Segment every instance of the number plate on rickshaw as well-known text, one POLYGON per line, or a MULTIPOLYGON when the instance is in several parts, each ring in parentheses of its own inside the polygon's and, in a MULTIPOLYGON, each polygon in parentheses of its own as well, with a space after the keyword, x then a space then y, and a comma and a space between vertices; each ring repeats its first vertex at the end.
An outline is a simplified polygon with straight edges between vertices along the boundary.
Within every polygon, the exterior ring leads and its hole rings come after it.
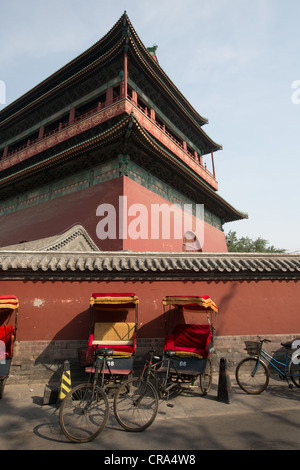
MULTIPOLYGON (((207 358, 202 359, 194 357, 188 357, 172 356, 170 367, 170 373, 176 373, 176 371, 185 375, 194 375, 196 376, 204 372, 207 358)), ((159 372, 165 372, 167 367, 167 359, 165 359, 162 364, 161 369, 160 367, 159 372)))
MULTIPOLYGON (((112 374, 117 375, 128 375, 132 370, 133 369, 134 357, 112 357, 114 356, 107 358, 107 363, 110 370, 112 374)), ((86 373, 94 372, 94 369, 95 370, 93 366, 89 366, 85 368, 86 373)), ((110 372, 106 369, 103 373, 107 374, 110 372)))

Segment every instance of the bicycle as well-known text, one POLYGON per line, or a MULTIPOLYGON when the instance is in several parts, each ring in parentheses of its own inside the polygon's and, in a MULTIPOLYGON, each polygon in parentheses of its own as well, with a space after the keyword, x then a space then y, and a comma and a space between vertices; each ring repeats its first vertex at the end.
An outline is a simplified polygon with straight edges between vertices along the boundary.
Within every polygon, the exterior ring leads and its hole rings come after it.
MULTIPOLYGON (((140 376, 132 378, 123 383, 117 391, 114 400, 114 414, 119 424, 128 431, 135 432, 143 431, 151 425, 157 416, 159 402, 159 398, 167 398, 168 401, 170 394, 180 388, 182 383, 191 383, 199 373, 198 371, 196 376, 192 371, 181 372, 176 368, 174 351, 165 351, 163 358, 156 356, 153 347, 148 351, 148 357, 147 357, 140 376), (155 387, 151 381, 151 378, 155 383, 155 387), (153 363, 153 359, 157 361, 153 363)), ((212 380, 212 368, 210 359, 206 359, 206 365, 200 376, 200 385, 203 395, 207 394, 211 386, 212 380)), ((167 406, 172 406, 168 402, 167 406)))
POLYGON ((87 363, 93 363, 92 372, 88 382, 75 386, 67 395, 60 404, 59 417, 59 422, 62 430, 67 437, 72 441, 78 443, 82 443, 90 441, 96 438, 105 427, 109 413, 109 405, 106 391, 113 378, 113 384, 117 386, 117 379, 112 373, 109 364, 108 357, 113 355, 113 349, 99 348, 84 349, 86 356, 87 363))
POLYGON ((277 360, 263 349, 263 344, 272 342, 266 338, 262 339, 258 335, 258 341, 246 341, 246 349, 250 357, 247 357, 240 362, 236 368, 236 380, 240 388, 246 393, 256 395, 262 393, 268 386, 270 377, 270 373, 267 364, 274 368, 278 372, 281 379, 287 381, 289 387, 294 386, 290 383, 290 379, 296 387, 300 388, 300 366, 298 358, 299 354, 296 352, 291 355, 289 351, 293 346, 293 341, 282 343, 281 344, 286 350, 285 362, 277 360))

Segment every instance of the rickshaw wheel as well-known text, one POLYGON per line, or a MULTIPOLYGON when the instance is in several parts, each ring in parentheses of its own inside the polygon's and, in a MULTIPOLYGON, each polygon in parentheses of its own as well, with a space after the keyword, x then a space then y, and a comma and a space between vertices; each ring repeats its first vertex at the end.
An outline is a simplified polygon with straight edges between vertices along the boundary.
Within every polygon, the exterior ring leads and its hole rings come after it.
POLYGON ((201 391, 204 396, 207 395, 210 390, 212 383, 212 366, 211 362, 209 358, 207 358, 205 368, 202 374, 200 374, 200 387, 201 391))
POLYGON ((4 389, 7 377, 4 377, 6 378, 0 380, 0 400, 3 397, 4 389))

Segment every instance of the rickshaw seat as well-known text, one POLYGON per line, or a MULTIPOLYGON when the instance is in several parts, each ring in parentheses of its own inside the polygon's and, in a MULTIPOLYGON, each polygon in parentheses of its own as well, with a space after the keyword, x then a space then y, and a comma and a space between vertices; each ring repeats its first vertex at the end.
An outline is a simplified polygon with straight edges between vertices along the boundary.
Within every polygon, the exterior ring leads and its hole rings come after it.
POLYGON ((212 339, 211 331, 209 325, 187 324, 180 324, 175 326, 173 333, 167 335, 165 339, 164 350, 174 350, 177 354, 181 353, 185 355, 189 355, 197 357, 207 357, 209 350, 209 345, 212 339))
POLYGON ((135 349, 135 338, 136 332, 135 327, 135 323, 129 322, 105 322, 107 323, 96 322, 94 326, 94 332, 90 335, 89 342, 89 346, 101 345, 101 347, 110 348, 114 350, 114 355, 130 356, 134 353, 135 349))
POLYGON ((4 325, 0 326, 0 341, 4 342, 5 344, 5 358, 9 358, 12 357, 13 353, 14 339, 14 335, 13 333, 14 329, 12 325, 4 325))

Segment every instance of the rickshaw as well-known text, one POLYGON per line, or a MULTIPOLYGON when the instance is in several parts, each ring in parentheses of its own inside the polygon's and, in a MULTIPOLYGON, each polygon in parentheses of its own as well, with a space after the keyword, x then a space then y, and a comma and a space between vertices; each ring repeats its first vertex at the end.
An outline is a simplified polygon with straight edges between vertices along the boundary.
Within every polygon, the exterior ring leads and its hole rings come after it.
POLYGON ((87 347, 78 349, 79 361, 89 375, 88 382, 75 386, 66 396, 60 405, 59 420, 62 431, 72 442, 87 442, 92 440, 104 429, 109 413, 109 405, 107 397, 110 390, 115 388, 132 373, 135 353, 135 344, 138 321, 138 297, 132 293, 109 294, 103 293, 93 293, 90 298, 90 319, 88 343, 87 347))
MULTIPOLYGON (((154 350, 150 350, 142 371, 140 375, 122 383, 115 394, 114 403, 114 410, 117 421, 124 429, 134 432, 143 431, 153 423, 158 411, 159 397, 169 400, 169 396, 172 392, 177 391, 187 383, 194 384, 198 376, 203 396, 209 392, 212 381, 212 366, 210 357, 214 351, 214 339, 216 320, 218 309, 215 303, 207 296, 168 296, 163 298, 164 313, 166 329, 163 354, 162 358, 157 356, 154 350), (199 318, 199 314, 206 314, 207 324, 197 323, 193 317, 199 318), (188 318, 192 318, 193 322, 186 323, 188 318)), ((173 406, 168 401, 167 406, 173 406)))
POLYGON ((90 318, 88 344, 88 349, 81 349, 79 352, 79 357, 81 364, 86 366, 86 373, 94 372, 93 359, 96 349, 109 349, 113 351, 111 357, 107 362, 108 369, 104 371, 109 375, 122 376, 130 374, 133 368, 136 336, 138 323, 138 310, 139 298, 133 293, 93 293, 90 298, 90 318))
POLYGON ((6 381, 8 377, 13 356, 14 344, 16 337, 19 302, 18 298, 14 295, 1 295, 0 298, 0 365, 0 399, 2 398, 6 381), (12 318, 14 315, 14 320, 12 323, 12 318))
POLYGON ((212 380, 212 367, 210 357, 214 351, 214 339, 218 309, 216 305, 209 296, 181 296, 177 295, 164 297, 162 303, 164 307, 165 326, 167 334, 164 343, 164 361, 160 370, 163 372, 165 368, 169 367, 168 375, 171 383, 179 385, 184 382, 193 383, 199 375, 200 381, 200 387, 203 395, 205 395, 210 391, 212 380), (201 320, 205 314, 207 323, 203 324, 203 319, 199 324, 199 313, 201 320), (189 317, 191 322, 187 322, 189 317))

